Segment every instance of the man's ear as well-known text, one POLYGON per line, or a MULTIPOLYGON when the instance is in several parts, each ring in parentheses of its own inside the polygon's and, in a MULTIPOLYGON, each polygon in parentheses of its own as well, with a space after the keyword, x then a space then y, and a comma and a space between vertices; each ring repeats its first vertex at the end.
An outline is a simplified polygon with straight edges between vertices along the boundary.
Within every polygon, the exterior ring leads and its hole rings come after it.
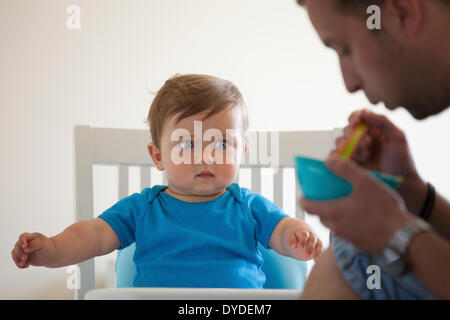
POLYGON ((161 153, 158 147, 152 142, 147 145, 148 151, 154 163, 156 168, 161 171, 164 169, 162 162, 162 158, 161 153))
POLYGON ((386 20, 382 23, 389 25, 389 29, 393 30, 394 27, 399 35, 407 36, 408 37, 417 35, 422 30, 424 19, 424 12, 423 3, 419 0, 386 0, 385 10, 387 12, 383 15, 386 20))

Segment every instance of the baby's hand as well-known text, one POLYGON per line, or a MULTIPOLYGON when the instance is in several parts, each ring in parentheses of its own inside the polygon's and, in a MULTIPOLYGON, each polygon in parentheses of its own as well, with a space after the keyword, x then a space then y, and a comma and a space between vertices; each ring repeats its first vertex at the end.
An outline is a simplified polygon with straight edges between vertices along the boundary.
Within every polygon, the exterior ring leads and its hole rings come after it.
POLYGON ((22 233, 17 241, 14 248, 11 253, 13 259, 18 268, 26 268, 31 265, 38 266, 44 266, 48 264, 48 263, 54 255, 54 246, 52 242, 49 238, 42 234, 38 233, 22 233))
POLYGON ((322 242, 315 233, 308 229, 301 228, 296 230, 290 235, 289 240, 289 245, 292 250, 294 254, 293 257, 300 260, 308 260, 312 259, 316 260, 322 252, 322 242))

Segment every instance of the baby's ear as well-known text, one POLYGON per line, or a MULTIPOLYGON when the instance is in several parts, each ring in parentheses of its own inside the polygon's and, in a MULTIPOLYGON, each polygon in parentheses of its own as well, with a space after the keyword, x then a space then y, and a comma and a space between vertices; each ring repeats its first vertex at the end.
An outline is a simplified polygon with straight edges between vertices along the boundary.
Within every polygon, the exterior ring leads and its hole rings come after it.
POLYGON ((161 171, 165 168, 163 168, 161 153, 158 147, 152 142, 147 145, 148 151, 154 163, 156 168, 161 171))

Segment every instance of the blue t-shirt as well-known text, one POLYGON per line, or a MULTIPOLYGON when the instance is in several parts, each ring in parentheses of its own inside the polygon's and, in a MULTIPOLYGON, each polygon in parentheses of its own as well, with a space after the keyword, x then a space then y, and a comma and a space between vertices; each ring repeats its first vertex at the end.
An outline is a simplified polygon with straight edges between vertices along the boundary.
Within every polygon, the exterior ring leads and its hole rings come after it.
POLYGON ((261 269, 263 261, 261 254, 257 249, 258 242, 267 248, 269 240, 275 227, 281 219, 289 216, 283 210, 264 197, 234 183, 219 197, 209 201, 192 203, 182 201, 162 192, 167 186, 158 185, 143 190, 140 194, 136 193, 121 200, 99 216, 111 226, 119 238, 122 249, 136 242, 134 258, 137 273, 134 282, 135 287, 190 287, 243 288, 262 288, 265 281, 265 276, 261 269))

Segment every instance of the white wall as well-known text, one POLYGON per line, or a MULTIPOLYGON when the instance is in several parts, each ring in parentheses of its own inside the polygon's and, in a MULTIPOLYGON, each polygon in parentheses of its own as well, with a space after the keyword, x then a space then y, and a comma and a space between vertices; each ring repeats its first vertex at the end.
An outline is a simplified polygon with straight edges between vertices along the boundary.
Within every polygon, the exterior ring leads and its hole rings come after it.
MULTIPOLYGON (((157 91, 165 80, 176 73, 207 73, 232 80, 241 90, 249 106, 251 129, 295 130, 328 129, 345 125, 347 117, 351 111, 369 105, 362 94, 351 96, 345 92, 335 55, 323 47, 312 29, 305 13, 293 0, 151 0, 120 1, 116 0, 42 0, 36 1, 14 0, 0 0, 0 140, 1 144, 0 183, 0 298, 51 298, 70 299, 73 295, 66 287, 66 268, 54 269, 33 268, 18 270, 10 258, 10 252, 19 234, 26 231, 38 231, 50 236, 60 232, 74 221, 73 178, 73 125, 80 124, 109 127, 145 128, 144 123, 152 97, 147 90, 157 91), (66 8, 71 3, 81 7, 81 30, 69 31, 66 27, 66 8)), ((408 133, 419 170, 444 194, 450 197, 450 174, 446 166, 450 161, 446 139, 449 135, 450 112, 417 124, 405 111, 387 112, 379 106, 378 111, 387 114, 408 133)), ((95 205, 104 209, 105 203, 95 205)))

